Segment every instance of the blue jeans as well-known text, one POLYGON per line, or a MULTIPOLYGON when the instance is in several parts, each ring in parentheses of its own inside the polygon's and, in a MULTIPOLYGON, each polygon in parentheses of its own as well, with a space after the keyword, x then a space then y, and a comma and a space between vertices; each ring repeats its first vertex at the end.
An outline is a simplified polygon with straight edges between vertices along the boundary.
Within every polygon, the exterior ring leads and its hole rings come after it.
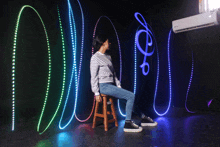
POLYGON ((133 105, 134 105, 135 97, 134 93, 131 92, 122 88, 119 88, 112 83, 99 83, 100 93, 107 95, 112 96, 119 99, 123 99, 127 100, 126 107, 126 120, 131 120, 133 105))

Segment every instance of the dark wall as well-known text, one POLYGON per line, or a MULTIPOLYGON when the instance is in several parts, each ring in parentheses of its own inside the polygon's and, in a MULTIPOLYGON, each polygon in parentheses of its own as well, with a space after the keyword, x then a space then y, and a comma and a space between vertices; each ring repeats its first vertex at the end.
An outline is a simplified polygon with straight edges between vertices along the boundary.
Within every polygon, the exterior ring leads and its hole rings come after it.
MULTIPOLYGON (((197 0, 180 1, 168 0, 161 2, 137 1, 116 0, 118 1, 91 1, 81 0, 85 21, 84 51, 77 109, 77 113, 81 114, 92 108, 93 96, 90 85, 90 80, 89 63, 91 55, 92 37, 95 24, 100 16, 105 15, 111 19, 117 30, 119 36, 122 53, 122 87, 133 92, 134 78, 134 39, 136 31, 140 24, 134 17, 134 12, 140 12, 144 17, 147 23, 152 27, 158 48, 155 48, 155 52, 151 57, 147 57, 147 61, 150 65, 150 73, 146 76, 143 75, 140 66, 143 62, 144 57, 137 49, 137 89, 136 98, 141 108, 146 112, 153 112, 152 108, 154 97, 157 68, 157 50, 159 54, 160 64, 160 69, 159 82, 156 100, 157 106, 167 106, 169 98, 169 86, 167 56, 167 46, 168 34, 172 26, 172 20, 178 19, 198 14, 198 4, 197 0)), ((188 108, 192 110, 208 110, 207 101, 214 99, 210 107, 213 110, 218 110, 217 106, 219 99, 219 75, 220 71, 218 54, 220 27, 216 26, 178 34, 172 33, 170 43, 171 72, 172 76, 172 106, 179 107, 184 107, 191 71, 193 56, 194 62, 194 69, 192 81, 187 103, 188 108)), ((50 42, 50 46, 52 57, 52 72, 50 92, 45 113, 45 116, 51 116, 54 112, 57 106, 62 88, 62 76, 63 72, 62 57, 62 49, 57 10, 57 5, 59 6, 64 29, 66 53, 67 57, 67 81, 64 96, 60 110, 59 117, 64 104, 69 84, 71 72, 72 56, 69 28, 67 5, 67 1, 9 1, 2 4, 1 29, 0 52, 1 86, 0 95, 1 105, 0 110, 1 123, 11 123, 11 58, 16 20, 19 12, 22 6, 27 4, 33 6, 40 14, 46 26, 50 42)), ((22 15, 18 36, 16 74, 16 119, 24 118, 28 119, 35 116, 39 118, 44 100, 47 80, 48 66, 47 48, 45 34, 41 23, 35 12, 27 8, 22 15)), ((110 23, 107 19, 103 18, 98 25, 97 32, 103 31, 103 28, 112 34, 112 55, 115 68, 119 78, 119 61, 118 48, 116 36, 110 23)), ((77 43, 81 45, 81 14, 77 1, 71 1, 74 12, 77 30, 77 43)), ((74 92, 72 87, 70 94, 70 98, 67 112, 70 111, 74 103, 74 92)), ((140 42, 143 47, 146 46, 144 34, 140 42)), ((80 46, 78 46, 78 51, 77 55, 78 61, 80 54, 80 46)), ((155 46, 155 41, 153 47, 148 48, 150 52, 155 46)), ((144 29, 141 25, 140 29, 144 29)))

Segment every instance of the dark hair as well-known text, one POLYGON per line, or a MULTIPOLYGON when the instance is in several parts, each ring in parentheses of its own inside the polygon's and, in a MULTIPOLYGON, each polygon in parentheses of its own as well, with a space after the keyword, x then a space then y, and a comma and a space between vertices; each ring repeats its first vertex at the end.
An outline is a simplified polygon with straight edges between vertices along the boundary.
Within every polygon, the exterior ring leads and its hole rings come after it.
POLYGON ((105 34, 100 34, 96 36, 93 40, 93 46, 96 51, 100 49, 100 48, 103 44, 109 37, 105 34))

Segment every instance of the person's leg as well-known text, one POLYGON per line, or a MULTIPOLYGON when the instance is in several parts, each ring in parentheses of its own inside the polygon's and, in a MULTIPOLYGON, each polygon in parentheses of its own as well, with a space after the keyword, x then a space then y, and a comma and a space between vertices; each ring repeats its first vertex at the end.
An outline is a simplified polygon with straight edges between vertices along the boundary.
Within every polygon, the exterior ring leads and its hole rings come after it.
POLYGON ((131 120, 133 105, 134 105, 135 95, 131 92, 122 88, 118 88, 118 87, 112 84, 108 83, 101 83, 99 84, 100 88, 100 93, 115 97, 116 98, 120 99, 124 99, 127 100, 126 105, 126 120, 131 120))
POLYGON ((140 132, 144 129, 143 128, 139 126, 132 121, 131 120, 132 111, 134 103, 135 97, 135 95, 131 92, 127 90, 120 88, 112 84, 108 83, 101 83, 100 85, 99 83, 100 89, 100 93, 115 97, 116 98, 122 99, 126 99, 127 100, 126 107, 126 119, 124 127, 124 131, 127 132, 140 132))
POLYGON ((149 117, 148 117, 142 112, 138 106, 138 99, 135 99, 133 110, 133 114, 134 113, 139 117, 141 118, 141 126, 157 126, 158 123, 154 121, 149 117))

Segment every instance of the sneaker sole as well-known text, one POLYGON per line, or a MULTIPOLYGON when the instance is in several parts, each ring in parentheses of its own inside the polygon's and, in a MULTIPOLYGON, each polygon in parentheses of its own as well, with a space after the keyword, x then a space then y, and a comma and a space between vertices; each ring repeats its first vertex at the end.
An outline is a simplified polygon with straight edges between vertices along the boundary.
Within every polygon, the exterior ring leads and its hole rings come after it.
POLYGON ((154 123, 141 123, 141 126, 157 126, 159 124, 156 122, 154 123))
POLYGON ((124 132, 140 132, 144 129, 140 127, 138 128, 140 129, 125 129, 124 127, 124 132))

